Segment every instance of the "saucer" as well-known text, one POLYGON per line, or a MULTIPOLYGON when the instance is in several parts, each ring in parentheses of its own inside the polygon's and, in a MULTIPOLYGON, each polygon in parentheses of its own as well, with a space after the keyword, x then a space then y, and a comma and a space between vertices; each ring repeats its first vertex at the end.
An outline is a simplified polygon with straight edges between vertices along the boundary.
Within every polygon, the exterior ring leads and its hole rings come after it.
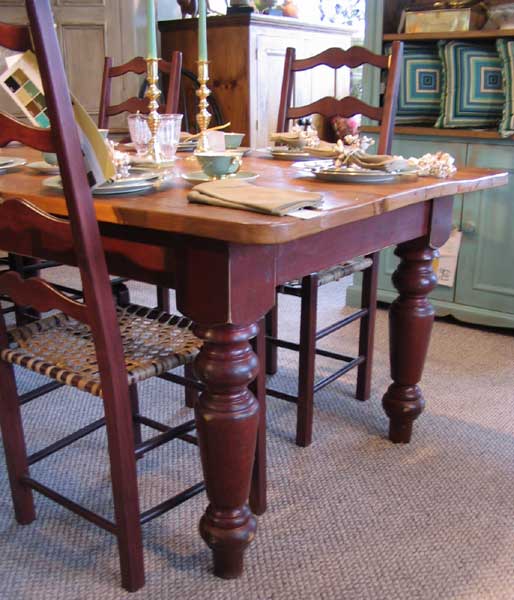
POLYGON ((28 162, 24 159, 16 157, 12 157, 2 156, 0 159, 0 174, 4 173, 22 166, 28 162))
MULTIPOLYGON (((217 180, 216 178, 212 178, 207 175, 202 171, 197 171, 195 172, 187 173, 183 173, 182 177, 187 181, 194 184, 217 180)), ((250 172, 240 171, 240 172, 226 176, 225 179, 249 180, 248 181, 256 179, 259 175, 255 173, 250 172)))

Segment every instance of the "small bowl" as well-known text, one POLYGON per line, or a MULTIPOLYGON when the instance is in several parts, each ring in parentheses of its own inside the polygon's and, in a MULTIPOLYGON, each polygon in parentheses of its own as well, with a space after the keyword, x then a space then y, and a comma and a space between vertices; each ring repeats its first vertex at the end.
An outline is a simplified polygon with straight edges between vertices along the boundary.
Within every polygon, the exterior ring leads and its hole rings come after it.
POLYGON ((239 133, 225 132, 225 145, 226 149, 234 149, 238 148, 241 144, 245 134, 243 133, 239 133))

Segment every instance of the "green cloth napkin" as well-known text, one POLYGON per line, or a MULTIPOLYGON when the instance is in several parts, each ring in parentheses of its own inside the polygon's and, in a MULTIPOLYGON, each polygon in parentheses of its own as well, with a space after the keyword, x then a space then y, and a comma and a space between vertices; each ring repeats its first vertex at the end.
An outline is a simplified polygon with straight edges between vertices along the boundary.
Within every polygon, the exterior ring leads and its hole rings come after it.
POLYGON ((322 203, 322 197, 319 193, 299 191, 254 185, 248 182, 228 179, 222 179, 208 182, 197 185, 188 193, 188 200, 191 202, 251 211, 267 214, 282 216, 303 208, 312 207, 319 207, 322 203))

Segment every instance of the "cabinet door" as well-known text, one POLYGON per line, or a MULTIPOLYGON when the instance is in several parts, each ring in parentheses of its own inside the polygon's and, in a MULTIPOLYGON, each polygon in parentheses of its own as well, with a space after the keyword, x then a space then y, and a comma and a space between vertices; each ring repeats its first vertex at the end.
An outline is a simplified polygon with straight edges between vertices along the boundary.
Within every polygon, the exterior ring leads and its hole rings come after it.
MULTIPOLYGON (((411 156, 419 157, 427 153, 435 153, 443 148, 453 156, 455 157, 457 165, 465 166, 466 156, 466 145, 461 143, 442 142, 438 141, 412 140, 399 138, 393 141, 392 153, 402 155, 407 158, 411 156)), ((395 270, 398 263, 398 259, 394 254, 394 248, 392 247, 382 251, 380 258, 379 280, 378 287, 381 289, 393 291, 395 290, 391 280, 391 276, 395 270)), ((430 296, 435 299, 447 301, 453 301, 454 297, 454 288, 450 288, 445 286, 437 286, 430 296)), ((453 225, 460 228, 462 205, 462 196, 456 196, 454 200, 453 213, 453 225)))
POLYGON ((464 195, 462 227, 464 234, 459 259, 456 288, 456 302, 472 306, 514 314, 514 147, 505 145, 473 144, 469 146, 468 159, 468 166, 510 170, 510 183, 504 187, 464 195))
MULTIPOLYGON (((97 119, 100 97, 100 92, 104 58, 106 54, 112 56, 116 65, 122 61, 122 44, 120 18, 120 0, 110 0, 106 3, 102 0, 53 0, 52 4, 57 29, 70 88, 94 119, 97 119)), ((3 22, 26 23, 27 19, 23 0, 0 0, 3 22)), ((2 98, 0 109, 19 115, 13 102, 2 98)), ((113 102, 119 101, 117 92, 113 89, 113 102)))

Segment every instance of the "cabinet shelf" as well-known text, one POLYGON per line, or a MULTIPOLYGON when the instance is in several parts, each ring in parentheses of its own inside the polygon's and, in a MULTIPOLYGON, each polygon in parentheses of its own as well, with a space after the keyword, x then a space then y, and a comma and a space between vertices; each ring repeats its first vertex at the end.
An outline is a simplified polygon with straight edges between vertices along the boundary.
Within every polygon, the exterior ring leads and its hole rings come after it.
POLYGON ((384 41, 428 41, 448 39, 468 39, 472 40, 489 39, 494 39, 504 37, 514 37, 514 29, 498 29, 496 30, 480 30, 464 31, 442 32, 407 33, 388 33, 383 35, 384 41))
MULTIPOLYGON (((428 126, 418 126, 412 125, 410 126, 396 126, 394 130, 395 135, 414 135, 440 137, 467 138, 473 138, 493 140, 512 140, 514 137, 507 138, 501 137, 497 130, 452 129, 440 129, 428 126)), ((380 129, 376 126, 362 126, 362 131, 366 133, 378 133, 380 129)))

